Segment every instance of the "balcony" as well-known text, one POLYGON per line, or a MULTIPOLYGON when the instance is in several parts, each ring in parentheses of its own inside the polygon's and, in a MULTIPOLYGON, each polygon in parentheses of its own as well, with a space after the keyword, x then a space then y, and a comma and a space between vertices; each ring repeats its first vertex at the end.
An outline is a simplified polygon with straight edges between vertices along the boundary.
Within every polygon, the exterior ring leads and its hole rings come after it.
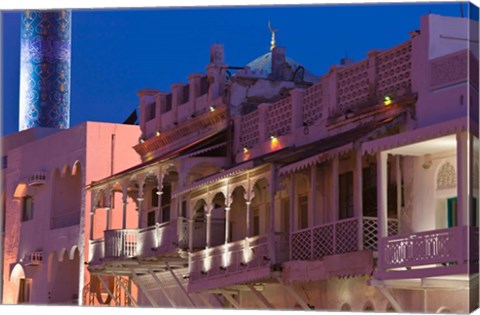
POLYGON ((471 272, 478 272, 478 227, 461 226, 450 228, 421 232, 407 235, 388 237, 380 240, 379 261, 379 269, 375 277, 380 280, 395 279, 420 278, 435 276, 441 276, 457 274, 465 274, 471 272), (470 251, 467 245, 470 237, 470 251), (477 263, 470 265, 473 262, 477 263))
POLYGON ((47 176, 45 171, 36 171, 26 178, 28 186, 38 186, 42 185, 46 183, 46 176, 47 176))
POLYGON ((183 218, 177 218, 179 219, 140 229, 130 229, 110 230, 104 231, 104 257, 111 259, 126 259, 136 257, 143 258, 157 255, 163 253, 168 253, 175 251, 179 248, 186 248, 188 244, 188 221, 183 218))
MULTIPOLYGON (((377 250, 377 217, 364 217, 362 220, 362 240, 360 240, 359 233, 359 218, 346 219, 309 228, 297 231, 291 234, 290 260, 304 260, 309 261, 321 259, 322 257, 327 256, 349 253, 364 249, 375 251, 377 250), (359 247, 359 242, 364 243, 359 247)), ((388 231, 389 235, 393 235, 397 234, 398 228, 398 221, 395 219, 388 219, 388 231)))
POLYGON ((24 257, 23 262, 26 265, 37 266, 41 264, 43 260, 43 252, 41 251, 36 251, 30 253, 24 257))
POLYGON ((190 289, 193 293, 196 289, 204 289, 230 285, 252 281, 270 276, 270 266, 275 263, 280 263, 282 260, 281 252, 286 252, 286 244, 284 235, 276 233, 275 237, 270 238, 268 234, 266 235, 252 237, 196 252, 190 255, 190 289))

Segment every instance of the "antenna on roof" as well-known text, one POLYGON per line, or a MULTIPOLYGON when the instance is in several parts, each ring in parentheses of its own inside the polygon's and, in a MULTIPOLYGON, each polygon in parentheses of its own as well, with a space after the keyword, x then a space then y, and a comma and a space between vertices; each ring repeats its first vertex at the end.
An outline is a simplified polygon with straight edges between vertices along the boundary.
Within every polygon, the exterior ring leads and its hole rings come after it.
POLYGON ((269 22, 268 20, 268 25, 269 29, 272 34, 271 41, 270 51, 272 51, 275 46, 276 42, 275 37, 275 33, 278 32, 278 29, 273 29, 271 26, 270 20, 269 22))

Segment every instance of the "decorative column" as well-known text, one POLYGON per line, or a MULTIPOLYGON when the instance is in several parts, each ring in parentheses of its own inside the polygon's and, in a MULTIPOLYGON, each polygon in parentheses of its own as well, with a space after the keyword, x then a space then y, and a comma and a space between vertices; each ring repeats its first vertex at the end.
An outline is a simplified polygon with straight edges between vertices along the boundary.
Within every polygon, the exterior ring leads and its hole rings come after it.
POLYGON ((126 229, 127 223, 127 202, 128 194, 127 196, 128 183, 124 183, 122 186, 122 229, 126 229))
POLYGON ((308 220, 309 224, 308 225, 310 228, 314 226, 315 226, 316 221, 317 201, 317 196, 316 192, 317 184, 317 164, 315 163, 311 166, 310 171, 310 188, 309 209, 308 220))
POLYGON ((209 206, 208 204, 205 204, 204 209, 206 217, 206 247, 207 249, 211 247, 211 240, 212 230, 211 232, 212 226, 211 218, 212 214, 213 206, 210 202, 209 206))
POLYGON ((111 208, 111 202, 112 192, 110 188, 108 188, 104 196, 105 200, 106 220, 106 229, 107 231, 110 230, 111 220, 111 212, 110 214, 111 208))
POLYGON ((143 179, 138 182, 138 184, 139 186, 137 198, 138 216, 138 224, 137 228, 141 228, 142 224, 141 225, 142 219, 142 205, 144 198, 143 199, 144 194, 143 187, 144 183, 144 179, 143 179))
MULTIPOLYGON (((397 216, 398 224, 400 224, 400 219, 402 203, 402 181, 401 162, 401 158, 400 154, 395 156, 396 172, 396 179, 397 206, 397 216)), ((387 227, 387 233, 388 231, 388 225, 387 227)))
POLYGON ((155 222, 158 223, 160 222, 162 207, 163 184, 163 182, 164 174, 160 171, 159 171, 157 175, 157 191, 156 193, 158 197, 158 205, 155 214, 155 222))
POLYGON ((230 209, 230 204, 227 204, 229 205, 225 207, 225 225, 226 223, 225 230, 225 244, 228 244, 230 241, 230 236, 229 238, 230 232, 230 213, 231 207, 230 209))
POLYGON ((469 198, 470 194, 468 174, 469 152, 469 145, 468 132, 463 131, 456 134, 457 148, 457 217, 457 226, 465 226, 469 224, 469 198))
POLYGON ((384 269, 383 268, 384 250, 381 246, 381 242, 383 238, 387 236, 387 170, 387 162, 388 154, 384 152, 376 152, 377 172, 377 248, 379 255, 377 262, 377 267, 380 273, 383 273, 384 269))
POLYGON ((355 158, 354 193, 354 208, 355 216, 358 220, 357 242, 358 246, 358 250, 363 250, 363 182, 362 184, 363 179, 362 177, 363 173, 362 156, 362 152, 360 148, 355 150, 355 158))
POLYGON ((21 20, 21 37, 20 44, 21 48, 20 65, 20 94, 19 131, 35 127, 44 127, 65 129, 69 127, 70 105, 71 40, 71 11, 67 10, 27 10, 22 13, 21 20))
POLYGON ((388 154, 383 152, 377 152, 376 156, 377 164, 377 210, 378 242, 383 238, 387 236, 387 172, 387 162, 388 154))
POLYGON ((89 239, 92 240, 94 239, 94 217, 96 209, 97 203, 97 192, 93 190, 91 192, 91 202, 90 221, 90 232, 89 239))

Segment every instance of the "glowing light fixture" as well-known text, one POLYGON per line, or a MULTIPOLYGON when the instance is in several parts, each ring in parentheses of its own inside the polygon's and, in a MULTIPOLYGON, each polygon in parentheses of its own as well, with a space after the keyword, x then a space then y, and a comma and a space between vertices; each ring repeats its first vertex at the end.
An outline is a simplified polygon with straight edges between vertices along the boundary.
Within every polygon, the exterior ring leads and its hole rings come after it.
POLYGON ((386 106, 391 105, 392 101, 392 97, 388 95, 384 96, 384 105, 386 106))
POLYGON ((156 136, 160 136, 161 134, 161 132, 160 131, 156 131, 156 136))
POLYGON ((269 139, 270 137, 270 141, 271 139, 272 141, 277 139, 274 135, 270 135, 269 139))
POLYGON ((248 151, 249 151, 247 147, 243 147, 243 151, 244 153, 248 153, 248 151))
POLYGON ((144 139, 140 138, 140 143, 144 143, 145 142, 144 139))
POLYGON ((211 112, 215 111, 216 107, 215 109, 215 106, 211 105, 213 106, 210 106, 209 108, 211 112))

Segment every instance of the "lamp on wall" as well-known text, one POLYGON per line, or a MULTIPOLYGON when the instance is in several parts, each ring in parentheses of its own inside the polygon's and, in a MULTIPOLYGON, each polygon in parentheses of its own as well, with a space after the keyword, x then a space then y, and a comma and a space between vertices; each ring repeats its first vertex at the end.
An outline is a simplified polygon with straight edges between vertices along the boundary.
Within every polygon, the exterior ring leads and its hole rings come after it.
POLYGON ((433 164, 430 154, 426 154, 424 157, 424 164, 423 162, 422 166, 424 169, 429 169, 432 165, 433 164))
POLYGON ((160 136, 161 134, 161 132, 160 131, 156 131, 156 136, 160 136))

